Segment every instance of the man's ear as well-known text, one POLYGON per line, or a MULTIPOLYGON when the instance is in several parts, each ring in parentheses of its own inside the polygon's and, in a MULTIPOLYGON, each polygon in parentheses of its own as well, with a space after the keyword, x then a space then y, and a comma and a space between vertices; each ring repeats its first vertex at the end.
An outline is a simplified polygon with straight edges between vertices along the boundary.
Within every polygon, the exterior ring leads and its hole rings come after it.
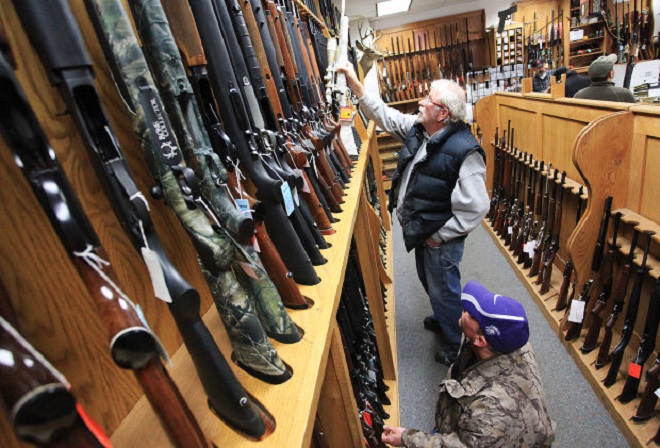
POLYGON ((484 335, 478 335, 473 339, 472 344, 474 347, 483 348, 489 345, 489 344, 484 335))

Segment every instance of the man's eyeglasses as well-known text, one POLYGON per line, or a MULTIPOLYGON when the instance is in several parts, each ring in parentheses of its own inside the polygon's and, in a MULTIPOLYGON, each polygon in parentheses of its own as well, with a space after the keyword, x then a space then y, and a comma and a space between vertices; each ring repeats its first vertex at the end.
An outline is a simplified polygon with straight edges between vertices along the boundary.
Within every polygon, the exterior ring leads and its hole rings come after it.
POLYGON ((446 106, 440 103, 434 102, 431 98, 429 93, 422 101, 423 102, 428 104, 432 104, 442 109, 446 110, 449 115, 451 115, 449 111, 446 107, 446 106))

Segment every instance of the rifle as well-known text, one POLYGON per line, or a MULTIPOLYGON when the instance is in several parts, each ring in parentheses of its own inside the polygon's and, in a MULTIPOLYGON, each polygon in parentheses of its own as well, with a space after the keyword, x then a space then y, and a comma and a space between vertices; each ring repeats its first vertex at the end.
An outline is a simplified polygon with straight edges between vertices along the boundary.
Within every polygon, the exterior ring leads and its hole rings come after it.
MULTIPOLYGON (((592 258, 591 271, 589 277, 591 283, 592 283, 596 273, 600 271, 601 264, 609 222, 609 218, 611 213, 611 206, 613 198, 610 195, 605 202, 604 210, 597 239, 592 258)), ((568 341, 573 339, 579 336, 581 331, 584 320, 583 316, 577 321, 570 321, 567 326, 567 331, 565 339, 568 341)), ((588 304, 591 298, 586 294, 581 294, 578 298, 578 300, 583 302, 585 308, 588 304)), ((574 307, 574 302, 572 302, 570 307, 574 307)))
POLYGON ((541 256, 539 260, 538 275, 535 284, 538 285, 542 285, 544 273, 546 266, 544 262, 547 259, 554 233, 555 214, 556 210, 557 183, 559 170, 555 169, 552 181, 552 193, 548 202, 548 208, 547 227, 545 230, 545 237, 542 245, 541 256))
MULTIPOLYGON (((646 263, 651 242, 651 233, 646 231, 647 239, 641 265, 636 271, 637 275, 636 281, 631 292, 623 328, 621 334, 621 339, 610 355, 611 364, 608 373, 603 383, 606 387, 610 387, 616 381, 619 369, 623 358, 623 354, 631 338, 638 312, 643 282, 646 271, 646 263)), ((655 316, 650 317, 655 318, 655 316)))
POLYGON ((542 253, 542 248, 546 235, 548 223, 548 218, 550 195, 550 187, 549 183, 550 179, 550 172, 552 165, 550 162, 547 166, 545 178, 545 187, 542 200, 541 223, 541 229, 536 238, 536 243, 534 246, 534 254, 531 263, 531 268, 528 274, 530 278, 536 276, 539 272, 542 253))
POLYGON ((588 353, 597 347, 598 339, 603 320, 601 313, 604 309, 611 293, 613 276, 614 253, 621 247, 617 243, 617 238, 619 225, 622 213, 616 212, 614 219, 613 241, 608 246, 600 273, 600 278, 601 292, 598 297, 598 300, 591 310, 591 323, 581 349, 582 353, 588 353))
POLYGON ((0 362, 0 397, 10 422, 16 433, 23 441, 46 447, 55 448, 77 447, 84 448, 111 448, 110 441, 98 424, 89 417, 76 399, 66 378, 40 353, 6 320, 0 315, 0 350, 18 362, 0 362))
POLYGON ((266 227, 286 266, 293 274, 296 283, 312 285, 320 281, 305 250, 285 212, 285 197, 282 189, 283 181, 273 180, 262 163, 247 108, 232 68, 227 62, 231 60, 228 52, 226 43, 215 19, 215 13, 210 0, 190 0, 190 4, 208 61, 210 83, 228 136, 235 146, 239 160, 246 167, 252 181, 257 189, 257 199, 261 201, 266 227))
POLYGON ((633 421, 638 422, 646 421, 655 416, 655 408, 657 403, 658 397, 655 392, 660 386, 660 352, 659 352, 655 362, 651 368, 647 370, 646 377, 646 383, 643 394, 637 409, 636 413, 632 418, 633 421))
POLYGON ((544 263, 542 274, 538 276, 542 278, 540 292, 543 295, 549 291, 552 273, 553 269, 552 268, 555 256, 559 248, 560 233, 562 216, 562 210, 564 189, 566 174, 565 170, 562 174, 561 183, 559 187, 560 191, 559 199, 556 204, 552 238, 544 263))
MULTIPOLYGON (((124 104, 128 107, 135 131, 139 136, 148 159, 152 173, 159 183, 160 194, 166 194, 168 204, 172 206, 199 251, 202 267, 228 282, 223 284, 209 282, 210 290, 225 289, 221 293, 212 295, 226 325, 237 357, 240 362, 279 381, 290 376, 283 364, 268 341, 266 334, 280 341, 297 342, 300 338, 297 329, 282 307, 281 302, 255 254, 235 243, 221 231, 213 231, 211 227, 219 228, 217 215, 210 211, 213 207, 202 195, 200 182, 190 168, 184 166, 175 135, 149 70, 145 58, 138 45, 131 23, 120 2, 113 0, 87 0, 86 5, 124 104), (251 265, 258 287, 252 287, 249 281, 237 282, 230 263, 238 273, 244 264, 251 265), (177 172, 182 172, 177 182, 177 172), (217 259, 220 254, 227 259, 217 259)), ((170 309, 190 353, 212 409, 234 428, 253 437, 262 437, 273 424, 257 404, 253 404, 227 364, 199 316, 199 294, 180 277, 166 256, 146 212, 135 207, 122 196, 112 196, 113 201, 137 250, 146 246, 159 253, 167 284, 173 298, 170 309)), ((178 96, 163 89, 169 96, 171 115, 180 119, 180 111, 171 106, 190 102, 190 86, 185 83, 185 76, 180 72, 178 96)), ((116 174, 116 155, 99 177, 109 180, 126 177, 116 174)), ((168 53, 165 31, 161 29, 160 54, 168 53)), ((178 50, 168 61, 169 73, 175 73, 178 50)), ((203 172, 206 177, 213 160, 207 152, 201 156, 207 164, 203 172)), ((148 26, 150 20, 145 20, 140 23, 145 43, 153 43, 142 26, 148 26)), ((176 49, 170 39, 170 54, 176 49)), ((195 110, 194 104, 188 104, 187 109, 195 110)), ((157 70, 155 75, 163 78, 163 73, 157 70)), ((158 16, 158 12, 152 10, 150 16, 158 16)), ((194 153, 188 157, 194 163, 194 153)))
POLYGON ((625 304, 625 295, 626 295, 634 258, 634 252, 638 239, 639 231, 634 229, 632 240, 629 253, 619 273, 618 280, 612 294, 614 301, 612 312, 608 318, 604 328, 604 334, 598 354, 595 366, 598 369, 606 365, 610 360, 609 352, 612 340, 613 328, 625 304))
POLYGON ((657 279, 654 290, 649 300, 645 323, 642 337, 637 354, 630 366, 629 373, 621 394, 617 399, 623 403, 627 403, 637 397, 640 379, 644 364, 655 348, 655 340, 660 322, 660 279, 657 279))
MULTIPOLYGON (((50 222, 60 239, 73 264, 78 271, 97 307, 98 313, 107 331, 111 355, 117 366, 133 370, 149 401, 161 420, 172 441, 178 446, 208 446, 202 432, 177 388, 158 359, 163 350, 157 337, 140 318, 136 306, 122 291, 111 264, 78 200, 24 95, 4 57, 0 57, 3 78, 1 99, 8 102, 0 107, 0 130, 50 222)), ((84 48, 82 38, 66 2, 53 1, 46 4, 28 1, 15 1, 14 6, 25 28, 30 30, 29 37, 48 69, 51 81, 57 84, 66 100, 70 111, 76 117, 81 118, 79 106, 84 105, 85 110, 96 113, 95 119, 102 129, 109 129, 102 106, 92 80, 91 64, 84 48), (56 28, 49 22, 57 23, 58 39, 49 33, 56 28), (65 62, 58 58, 63 50, 69 57, 65 62)), ((102 133, 104 137, 110 141, 110 134, 102 133)))

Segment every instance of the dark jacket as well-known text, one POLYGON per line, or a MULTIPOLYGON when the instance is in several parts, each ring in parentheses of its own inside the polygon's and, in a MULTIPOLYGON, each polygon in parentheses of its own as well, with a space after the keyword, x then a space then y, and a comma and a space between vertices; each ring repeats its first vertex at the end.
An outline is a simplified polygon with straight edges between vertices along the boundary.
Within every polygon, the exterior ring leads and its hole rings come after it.
POLYGON ((570 70, 566 72, 565 93, 565 97, 569 98, 573 98, 578 91, 591 85, 591 79, 587 76, 578 74, 575 70, 570 70))
POLYGON ((621 102, 635 103, 635 100, 630 90, 620 87, 616 87, 612 81, 592 81, 590 86, 579 91, 575 94, 574 98, 606 101, 621 102))
MULTIPOLYGON (((420 245, 431 235, 439 230, 453 215, 451 207, 451 195, 458 179, 460 168, 466 157, 474 151, 478 151, 485 160, 485 153, 464 122, 452 123, 446 130, 437 133, 428 140, 426 158, 413 167, 406 190, 401 219, 405 246, 408 251, 420 245)), ((423 126, 418 123, 413 126, 407 136, 400 153, 398 165, 392 177, 392 187, 390 191, 389 208, 391 212, 397 205, 397 194, 402 175, 424 141, 423 126)))

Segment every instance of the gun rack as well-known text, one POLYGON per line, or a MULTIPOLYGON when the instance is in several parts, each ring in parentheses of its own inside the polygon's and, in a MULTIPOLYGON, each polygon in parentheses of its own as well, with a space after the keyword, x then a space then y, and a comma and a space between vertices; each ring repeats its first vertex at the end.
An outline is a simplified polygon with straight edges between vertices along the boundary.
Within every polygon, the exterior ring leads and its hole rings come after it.
MULTIPOLYGON (((555 100, 510 93, 498 93, 477 102, 475 115, 483 135, 494 135, 496 126, 505 130, 509 119, 515 130, 516 146, 532 154, 535 159, 544 160, 568 172, 571 179, 578 179, 587 187, 584 196, 588 196, 588 205, 578 224, 567 222, 576 204, 565 197, 561 241, 567 241, 556 257, 550 291, 543 295, 521 267, 486 220, 483 225, 490 234, 549 322, 631 445, 638 447, 646 446, 655 435, 660 424, 658 414, 646 422, 636 423, 631 420, 640 401, 636 398, 625 405, 617 400, 622 391, 630 362, 634 357, 640 342, 647 308, 654 281, 660 275, 660 212, 654 202, 660 189, 660 180, 651 168, 659 164, 660 111, 646 106, 639 106, 566 99, 555 100), (609 388, 602 384, 609 368, 595 369, 596 350, 585 355, 580 351, 586 331, 591 323, 590 311, 595 301, 593 291, 599 288, 599 275, 595 279, 590 302, 586 308, 582 335, 576 339, 565 341, 564 327, 570 307, 561 311, 555 310, 564 264, 570 258, 575 266, 577 293, 588 278, 606 196, 613 196, 612 214, 622 213, 617 240, 619 254, 627 255, 630 245, 630 235, 633 229, 654 232, 641 296, 640 311, 631 340, 625 352, 617 381, 609 388)), ((492 181, 492 159, 495 145, 484 145, 488 154, 489 186, 492 181)), ((621 317, 613 329, 613 341, 618 341, 623 326, 621 317)), ((617 280, 621 256, 615 257, 613 280, 617 280)), ((611 297, 603 314, 605 321, 611 312, 613 302, 611 297)), ((569 182, 565 185, 575 194, 578 183, 569 182)), ((636 266, 641 266, 641 249, 637 249, 636 266)), ((644 366, 647 370, 653 363, 653 354, 644 366)), ((640 395, 646 383, 642 378, 639 390, 640 395)), ((613 232, 610 223, 609 235, 613 232)))
MULTIPOLYGON (((389 424, 399 425, 396 355, 394 288, 392 284, 391 231, 381 176, 375 176, 387 242, 387 262, 383 263, 378 252, 381 230, 378 215, 366 198, 364 182, 368 161, 373 160, 375 171, 380 172, 373 122, 367 130, 358 116, 354 123, 362 141, 361 153, 355 165, 339 221, 332 226, 337 232, 326 239, 333 246, 323 252, 329 263, 316 268, 322 280, 318 285, 301 287, 302 293, 315 303, 310 309, 289 311, 295 323, 304 331, 302 342, 289 345, 273 342, 276 349, 293 370, 293 378, 281 385, 270 385, 255 379, 230 362, 230 366, 247 391, 259 400, 276 419, 276 430, 259 444, 236 433, 211 413, 189 356, 164 302, 155 300, 145 264, 118 223, 95 175, 78 133, 57 92, 53 90, 37 56, 30 44, 10 3, 0 8, 0 22, 13 32, 7 35, 16 63, 16 74, 38 117, 112 263, 126 294, 139 302, 149 322, 173 360, 169 370, 208 439, 218 447, 314 447, 312 440, 317 414, 329 446, 362 447, 364 439, 335 317, 351 241, 354 239, 369 302, 391 405, 385 408, 390 415, 389 424), (382 298, 386 298, 388 311, 384 310, 382 298)), ((23 335, 67 377, 78 400, 118 447, 170 447, 170 442, 131 374, 116 367, 109 356, 105 331, 99 326, 96 311, 81 280, 4 143, 0 139, 0 202, 6 206, 0 218, 4 238, 0 238, 0 279, 10 295, 23 335)), ((145 192, 154 186, 140 144, 133 131, 82 2, 70 2, 83 34, 95 69, 99 91, 139 189, 145 192)), ((183 277, 200 292, 203 318, 223 354, 229 361, 232 348, 215 309, 211 294, 198 265, 196 251, 174 213, 161 201, 150 201, 151 216, 165 248, 183 277)), ((18 441, 5 415, 0 413, 0 437, 3 447, 28 446, 18 441)))

